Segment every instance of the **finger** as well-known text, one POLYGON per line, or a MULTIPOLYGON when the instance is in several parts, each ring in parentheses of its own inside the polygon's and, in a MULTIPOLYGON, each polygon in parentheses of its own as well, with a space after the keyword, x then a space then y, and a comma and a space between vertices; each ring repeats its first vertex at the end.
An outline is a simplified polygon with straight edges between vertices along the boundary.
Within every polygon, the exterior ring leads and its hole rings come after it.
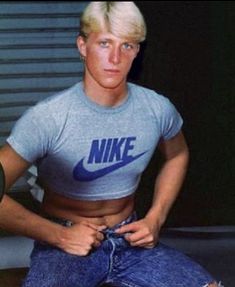
POLYGON ((97 225, 93 223, 87 222, 87 226, 88 226, 94 230, 97 231, 101 231, 107 228, 107 226, 105 225, 97 225))
POLYGON ((92 246, 91 246, 88 248, 81 249, 81 251, 79 251, 79 255, 82 256, 87 256, 90 252, 92 248, 92 246))
POLYGON ((125 235, 125 239, 129 242, 137 242, 148 237, 146 236, 149 236, 149 233, 145 233, 143 230, 139 230, 133 233, 130 233, 125 235))
POLYGON ((134 232, 138 230, 139 228, 137 224, 135 223, 137 222, 133 223, 132 223, 124 225, 114 231, 117 233, 120 234, 131 232, 134 232))
POLYGON ((67 253, 75 255, 84 256, 85 256, 90 252, 91 248, 91 246, 69 246, 63 249, 66 253, 67 253))
POLYGON ((131 242, 129 242, 131 246, 135 246, 149 248, 153 248, 155 245, 155 243, 151 240, 147 238, 143 238, 143 239, 133 242, 129 241, 131 242))
POLYGON ((129 244, 133 247, 139 248, 152 249, 156 246, 153 244, 148 244, 150 245, 147 244, 135 245, 129 244))
POLYGON ((104 236, 101 232, 97 232, 97 233, 96 237, 98 241, 103 241, 104 240, 104 236))

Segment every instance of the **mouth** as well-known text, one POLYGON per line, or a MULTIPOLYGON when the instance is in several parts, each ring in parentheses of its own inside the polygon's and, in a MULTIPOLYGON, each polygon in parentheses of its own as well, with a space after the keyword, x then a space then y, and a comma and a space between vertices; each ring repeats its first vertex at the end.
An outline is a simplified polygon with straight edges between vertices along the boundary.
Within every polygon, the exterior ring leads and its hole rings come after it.
POLYGON ((105 72, 111 74, 119 74, 120 72, 120 70, 116 69, 104 69, 105 72))

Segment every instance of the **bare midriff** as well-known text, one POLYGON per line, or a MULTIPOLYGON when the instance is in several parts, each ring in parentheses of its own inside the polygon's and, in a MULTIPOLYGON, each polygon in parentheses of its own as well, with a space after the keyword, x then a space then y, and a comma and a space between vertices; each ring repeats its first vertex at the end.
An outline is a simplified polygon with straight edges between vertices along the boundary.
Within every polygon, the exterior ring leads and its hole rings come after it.
POLYGON ((47 190, 45 193, 43 202, 41 207, 42 215, 65 219, 70 220, 74 223, 78 223, 83 221, 87 221, 99 225, 106 225, 107 227, 111 227, 119 223, 124 220, 133 212, 134 206, 134 197, 133 195, 118 199, 106 200, 89 201, 83 200, 71 199, 63 196, 57 193, 47 190))

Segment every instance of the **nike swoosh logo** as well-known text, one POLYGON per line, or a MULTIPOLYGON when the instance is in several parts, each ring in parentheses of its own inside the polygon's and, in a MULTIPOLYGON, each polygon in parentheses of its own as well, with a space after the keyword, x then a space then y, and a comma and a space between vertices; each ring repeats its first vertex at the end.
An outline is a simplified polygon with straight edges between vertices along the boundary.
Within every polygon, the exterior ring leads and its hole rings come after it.
POLYGON ((135 156, 130 156, 119 162, 107 167, 94 171, 89 171, 85 168, 83 163, 85 158, 81 159, 75 167, 73 171, 73 176, 76 180, 85 182, 87 181, 91 181, 104 176, 118 169, 127 165, 136 160, 146 153, 147 151, 144 152, 135 156))

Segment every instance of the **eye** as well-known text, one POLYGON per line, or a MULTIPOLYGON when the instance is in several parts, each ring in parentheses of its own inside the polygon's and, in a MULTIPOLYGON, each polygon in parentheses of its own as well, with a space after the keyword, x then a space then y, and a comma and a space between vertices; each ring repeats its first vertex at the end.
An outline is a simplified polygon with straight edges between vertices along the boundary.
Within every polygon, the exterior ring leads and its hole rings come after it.
POLYGON ((130 43, 123 43, 123 48, 126 50, 130 50, 134 48, 134 45, 130 43))
POLYGON ((103 48, 107 48, 109 46, 109 42, 105 40, 103 40, 99 42, 99 45, 103 48))

